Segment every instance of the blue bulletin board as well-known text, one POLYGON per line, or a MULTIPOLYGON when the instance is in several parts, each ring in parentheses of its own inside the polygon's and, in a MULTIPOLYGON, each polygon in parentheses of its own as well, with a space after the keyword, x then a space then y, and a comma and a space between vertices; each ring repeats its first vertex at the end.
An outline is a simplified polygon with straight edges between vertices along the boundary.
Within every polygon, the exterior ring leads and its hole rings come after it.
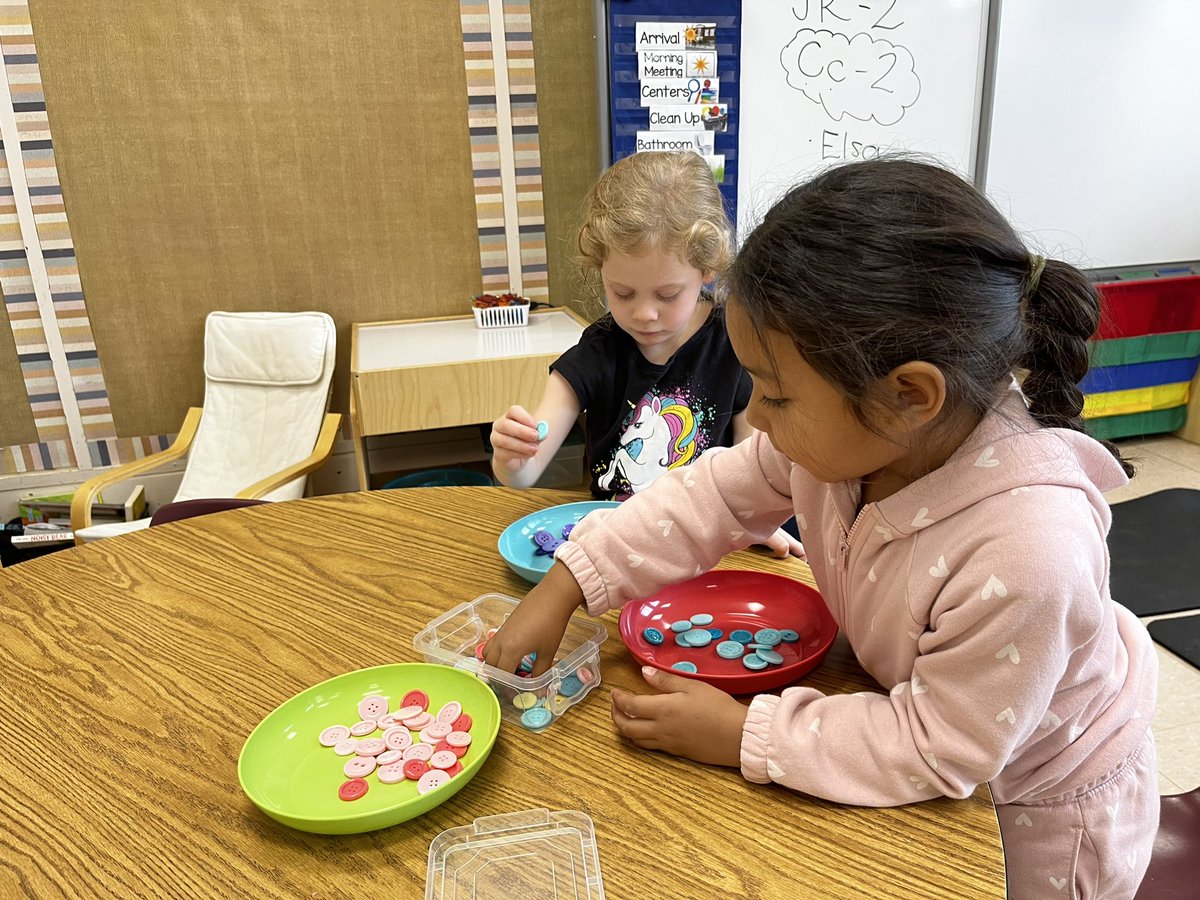
MULTIPOLYGON (((718 96, 715 103, 701 103, 698 94, 694 102, 684 99, 684 104, 698 107, 725 104, 725 129, 713 132, 713 155, 724 157, 723 178, 720 187, 731 221, 737 222, 738 127, 739 117, 739 75, 741 44, 741 0, 608 0, 608 33, 611 157, 614 162, 637 151, 638 132, 651 132, 650 108, 642 105, 643 86, 640 76, 636 29, 638 23, 682 23, 716 26, 715 48, 717 67, 718 96)), ((664 101, 662 106, 677 105, 677 101, 664 101)), ((691 81, 695 76, 689 74, 683 81, 691 81)), ((701 78, 697 78, 697 88, 702 89, 701 78)))

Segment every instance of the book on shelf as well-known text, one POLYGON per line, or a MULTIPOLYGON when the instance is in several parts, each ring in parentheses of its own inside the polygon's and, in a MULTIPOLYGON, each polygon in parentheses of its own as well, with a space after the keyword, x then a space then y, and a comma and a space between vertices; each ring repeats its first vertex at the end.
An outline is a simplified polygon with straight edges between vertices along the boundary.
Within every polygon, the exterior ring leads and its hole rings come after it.
MULTIPOLYGON (((23 498, 18 502, 19 512, 22 522, 27 525, 36 523, 69 524, 71 504, 74 492, 62 494, 23 498)), ((144 517, 146 513, 146 499, 143 485, 138 484, 133 486, 127 499, 122 502, 105 502, 102 495, 92 504, 92 522, 97 523, 132 521, 144 517)))

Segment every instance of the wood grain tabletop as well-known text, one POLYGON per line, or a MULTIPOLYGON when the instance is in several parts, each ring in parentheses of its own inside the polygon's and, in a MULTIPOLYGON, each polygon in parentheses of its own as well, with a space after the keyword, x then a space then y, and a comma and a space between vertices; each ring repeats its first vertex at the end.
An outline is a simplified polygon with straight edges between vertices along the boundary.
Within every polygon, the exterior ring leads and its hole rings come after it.
MULTIPOLYGON (((344 672, 395 662, 422 661, 411 639, 430 620, 457 604, 493 591, 521 598, 530 586, 511 572, 495 550, 498 534, 513 520, 546 506, 587 498, 575 492, 485 488, 428 488, 335 495, 249 508, 195 518, 49 555, 0 572, 0 897, 423 897, 429 844, 442 831, 485 816, 536 808, 583 811, 593 819, 607 898, 1003 898, 1002 843, 987 786, 964 801, 942 799, 888 810, 847 807, 743 780, 738 773, 638 750, 615 734, 608 709, 611 686, 644 691, 637 666, 620 641, 615 611, 600 619, 610 631, 601 653, 602 684, 544 734, 505 724, 484 769, 458 793, 424 816, 374 833, 333 837, 295 831, 259 813, 239 788, 236 767, 243 741, 268 712, 303 689, 344 672)), ((800 682, 831 693, 877 689, 840 638, 824 663, 800 682)), ((720 566, 774 572, 812 583, 807 566, 745 550, 727 557, 720 566)))

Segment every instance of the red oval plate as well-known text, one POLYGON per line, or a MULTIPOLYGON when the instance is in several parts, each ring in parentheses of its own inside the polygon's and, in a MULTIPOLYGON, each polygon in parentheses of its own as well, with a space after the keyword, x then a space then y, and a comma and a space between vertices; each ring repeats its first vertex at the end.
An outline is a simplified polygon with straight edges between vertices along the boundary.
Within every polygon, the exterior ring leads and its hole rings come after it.
POLYGON ((815 668, 829 651, 838 629, 818 591, 795 580, 771 574, 744 570, 719 570, 664 588, 649 599, 629 601, 623 608, 619 623, 621 638, 636 659, 676 675, 701 680, 732 694, 762 692, 788 684, 815 668), (747 669, 739 659, 727 660, 716 655, 716 644, 740 627, 753 632, 763 628, 790 629, 800 633, 798 642, 782 642, 773 649, 784 657, 784 663, 756 671, 747 669), (670 623, 700 613, 712 614, 714 621, 707 628, 721 628, 725 636, 701 648, 686 648, 676 645, 670 623), (652 645, 643 638, 643 630, 651 626, 659 629, 667 639, 662 645, 652 645), (673 663, 685 660, 695 663, 700 670, 695 674, 671 669, 673 663))

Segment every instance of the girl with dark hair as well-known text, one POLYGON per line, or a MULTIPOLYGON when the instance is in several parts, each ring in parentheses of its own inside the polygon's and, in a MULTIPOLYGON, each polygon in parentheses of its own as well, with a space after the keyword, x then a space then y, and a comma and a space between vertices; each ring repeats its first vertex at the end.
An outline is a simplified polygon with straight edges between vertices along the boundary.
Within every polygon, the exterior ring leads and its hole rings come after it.
POLYGON ((646 669, 652 696, 613 690, 613 722, 635 744, 714 764, 740 766, 744 777, 848 804, 889 806, 942 796, 965 797, 989 781, 1003 833, 1010 897, 1133 897, 1149 860, 1158 818, 1156 759, 1150 725, 1156 702, 1157 658, 1143 626, 1109 596, 1106 491, 1124 484, 1131 471, 1116 449, 1083 434, 1078 383, 1087 370, 1087 342, 1099 323, 1098 295, 1078 269, 1029 253, 1002 215, 968 183, 936 166, 890 158, 830 170, 787 194, 748 238, 731 269, 728 321, 734 348, 754 381, 748 420, 760 432, 745 443, 662 480, 616 511, 587 518, 557 555, 557 563, 489 643, 486 661, 509 671, 531 650, 549 666, 572 610, 583 601, 594 615, 711 567, 724 553, 766 536, 795 511, 819 589, 862 664, 888 693, 832 697, 805 686, 755 698, 748 708, 708 684, 646 669))

